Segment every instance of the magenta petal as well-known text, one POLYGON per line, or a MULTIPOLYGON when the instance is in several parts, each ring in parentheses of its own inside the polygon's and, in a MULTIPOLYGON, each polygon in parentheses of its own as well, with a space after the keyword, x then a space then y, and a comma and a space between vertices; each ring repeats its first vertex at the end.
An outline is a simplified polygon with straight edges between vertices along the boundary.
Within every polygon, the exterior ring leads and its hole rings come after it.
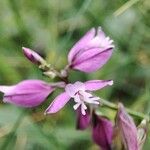
POLYGON ((4 93, 4 97, 3 101, 9 103, 14 104, 18 106, 27 107, 34 107, 40 105, 46 98, 54 89, 48 84, 47 83, 40 80, 26 80, 12 86, 0 86, 0 91, 4 93))
POLYGON ((113 126, 112 122, 107 119, 103 117, 100 117, 94 114, 93 119, 93 129, 92 136, 95 143, 99 145, 102 149, 103 150, 111 150, 112 139, 113 135, 113 126))
POLYGON ((64 107, 66 103, 70 100, 70 96, 65 92, 63 93, 62 93, 56 97, 46 110, 45 109, 45 114, 50 114, 58 112, 58 111, 64 107))
POLYGON ((138 147, 137 132, 137 129, 135 124, 133 120, 127 113, 123 105, 121 104, 119 104, 119 106, 116 120, 116 124, 120 132, 124 145, 127 150, 136 150, 140 149, 138 147))
POLYGON ((39 54, 32 50, 28 48, 23 47, 22 50, 23 48, 23 52, 27 59, 28 59, 33 63, 39 65, 43 63, 44 61, 44 60, 39 54))
POLYGON ((101 49, 96 48, 92 49, 94 48, 91 49, 87 51, 86 51, 79 56, 77 57, 76 58, 71 67, 71 68, 82 71, 88 73, 96 71, 102 67, 110 58, 112 54, 113 50, 112 48, 104 49, 102 52, 101 49))
POLYGON ((95 28, 93 28, 85 34, 73 47, 70 51, 68 55, 68 60, 70 64, 74 58, 78 53, 78 52, 84 48, 85 47, 85 43, 87 43, 95 36, 96 32, 95 28))
POLYGON ((69 65, 70 68, 89 73, 92 72, 93 72, 101 68, 110 58, 112 54, 114 46, 112 43, 113 43, 113 39, 112 41, 109 37, 107 37, 100 27, 97 29, 92 29, 73 47, 69 53, 68 57, 69 65))
POLYGON ((93 91, 103 88, 107 86, 109 86, 113 85, 113 81, 111 80, 91 80, 89 81, 88 81, 84 83, 86 90, 93 91))
POLYGON ((89 110, 86 110, 86 114, 84 116, 81 112, 81 108, 79 107, 76 112, 77 112, 77 127, 76 125, 77 129, 82 130, 86 129, 89 125, 91 120, 91 118, 89 110))

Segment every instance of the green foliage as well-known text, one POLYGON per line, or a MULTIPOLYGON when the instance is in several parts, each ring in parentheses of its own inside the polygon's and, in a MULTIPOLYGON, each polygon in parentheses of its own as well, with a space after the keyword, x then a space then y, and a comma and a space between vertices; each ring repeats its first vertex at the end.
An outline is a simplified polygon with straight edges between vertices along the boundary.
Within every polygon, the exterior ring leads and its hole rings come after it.
MULTIPOLYGON (((40 71, 23 56, 21 49, 22 46, 28 47, 37 51, 49 61, 53 65, 60 69, 67 64, 67 54, 70 48, 79 40, 82 35, 92 27, 102 26, 104 30, 114 41, 116 47, 113 55, 109 62, 100 70, 95 73, 89 74, 71 72, 70 79, 72 82, 78 80, 85 81, 89 79, 114 79, 114 85, 95 94, 101 97, 116 102, 121 101, 130 108, 145 113, 149 113, 150 107, 150 59, 149 42, 150 34, 148 13, 150 4, 148 0, 130 0, 130 4, 123 0, 116 0, 115 2, 110 0, 83 0, 85 1, 75 0, 4 0, 0 2, 0 84, 14 84, 24 79, 28 79, 35 78, 52 82, 42 75, 40 71)), ((68 105, 60 112, 55 115, 45 117, 43 113, 56 94, 55 92, 54 95, 50 96, 46 103, 35 109, 25 110, 0 102, 0 149, 5 150, 31 150, 35 149, 40 150, 64 150, 77 149, 94 150, 98 148, 93 144, 88 130, 83 132, 75 130, 75 114, 72 108, 72 104, 68 105)), ((147 140, 145 147, 146 150, 150 147, 150 140, 147 140)), ((106 113, 111 115, 111 112, 102 110, 102 113, 106 113)), ((0 95, 1 100, 3 95, 0 95)))

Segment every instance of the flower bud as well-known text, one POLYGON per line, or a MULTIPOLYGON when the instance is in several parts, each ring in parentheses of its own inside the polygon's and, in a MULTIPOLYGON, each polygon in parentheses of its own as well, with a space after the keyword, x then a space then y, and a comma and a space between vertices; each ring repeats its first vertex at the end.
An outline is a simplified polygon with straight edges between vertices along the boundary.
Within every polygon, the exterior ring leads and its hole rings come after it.
POLYGON ((99 145, 102 149, 103 150, 111 150, 112 139, 113 135, 113 126, 112 122, 107 119, 103 117, 100 117, 95 114, 93 116, 93 127, 92 136, 95 143, 99 145))
POLYGON ((69 65, 70 68, 78 70, 89 73, 92 72, 93 72, 99 69, 108 61, 112 54, 114 46, 112 43, 113 42, 110 38, 105 36, 104 32, 102 31, 100 27, 96 30, 97 29, 93 28, 82 37, 73 47, 70 51, 68 55, 68 59, 69 65))
POLYGON ((76 128, 80 130, 83 130, 87 128, 90 123, 91 119, 90 113, 89 109, 86 110, 86 114, 84 116, 81 111, 81 107, 79 107, 76 112, 77 112, 77 124, 76 128))
POLYGON ((44 72, 43 73, 43 74, 53 79, 56 77, 56 73, 52 72, 54 71, 49 70, 44 72))
POLYGON ((26 80, 12 86, 0 86, 0 91, 4 93, 4 96, 3 101, 9 103, 19 106, 24 107, 34 107, 39 105, 46 99, 48 95, 54 91, 54 88, 45 82, 44 82, 40 80, 26 80))
POLYGON ((39 65, 43 64, 44 62, 45 64, 45 61, 39 54, 32 50, 28 48, 23 47, 22 50, 23 48, 23 52, 27 59, 28 59, 33 63, 39 65))
POLYGON ((144 119, 138 127, 137 130, 137 136, 138 140, 139 150, 142 150, 144 144, 147 136, 147 131, 148 133, 147 129, 148 131, 148 123, 146 119, 144 119))
POLYGON ((126 111, 123 105, 121 104, 119 104, 118 108, 118 112, 116 118, 116 126, 118 127, 120 135, 121 135, 122 141, 124 145, 126 150, 138 150, 137 132, 137 129, 135 124, 133 120, 126 111))

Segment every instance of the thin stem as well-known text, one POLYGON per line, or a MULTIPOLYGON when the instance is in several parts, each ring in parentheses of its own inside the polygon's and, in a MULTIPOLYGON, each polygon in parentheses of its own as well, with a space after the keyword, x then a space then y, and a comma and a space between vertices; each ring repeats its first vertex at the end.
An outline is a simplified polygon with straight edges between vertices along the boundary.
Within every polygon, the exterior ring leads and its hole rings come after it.
POLYGON ((39 69, 41 69, 44 75, 51 78, 58 77, 58 78, 66 83, 68 83, 68 75, 64 76, 62 75, 64 74, 60 74, 62 73, 58 71, 54 68, 52 67, 54 66, 52 66, 46 62, 45 62, 39 66, 39 69))
MULTIPOLYGON (((145 119, 149 120, 149 116, 139 112, 131 110, 132 109, 126 108, 126 111, 131 115, 135 117, 142 118, 140 119, 145 119)), ((106 100, 102 99, 101 98, 101 103, 103 107, 107 107, 114 110, 118 110, 118 105, 115 104, 106 100)))
POLYGON ((114 16, 119 16, 120 15, 128 9, 133 5, 139 1, 140 0, 131 0, 127 2, 114 12, 114 16))

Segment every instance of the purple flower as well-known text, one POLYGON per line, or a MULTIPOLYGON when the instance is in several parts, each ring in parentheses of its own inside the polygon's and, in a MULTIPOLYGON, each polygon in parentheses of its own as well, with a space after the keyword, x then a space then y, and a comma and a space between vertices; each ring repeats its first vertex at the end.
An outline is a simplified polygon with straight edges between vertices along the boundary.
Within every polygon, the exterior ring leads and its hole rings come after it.
POLYGON ((123 141, 124 145, 127 150, 138 150, 138 146, 137 133, 137 129, 135 124, 133 120, 128 114, 124 108, 125 107, 121 104, 119 104, 119 106, 116 120, 116 124, 118 128, 123 141))
POLYGON ((34 107, 39 105, 46 99, 49 94, 53 92, 55 88, 53 87, 49 84, 40 80, 26 80, 12 86, 0 86, 0 91, 4 93, 4 96, 3 101, 9 103, 14 104, 18 106, 27 107, 34 107))
POLYGON ((110 38, 105 36, 105 34, 102 30, 100 26, 97 30, 94 28, 93 28, 84 35, 73 47, 70 51, 68 55, 68 59, 69 65, 70 68, 78 70, 89 73, 92 72, 93 72, 101 68, 109 59, 111 57, 114 46, 112 43, 113 42, 110 38))
POLYGON ((84 83, 80 82, 79 81, 74 83, 75 84, 70 84, 66 85, 65 90, 66 91, 57 96, 47 109, 46 108, 45 114, 49 114, 58 112, 59 110, 63 108, 68 101, 72 98, 73 98, 75 103, 76 103, 73 107, 76 111, 79 107, 80 109, 82 114, 85 115, 86 115, 86 112, 87 108, 86 104, 93 104, 98 105, 99 103, 100 98, 93 96, 90 92, 90 91, 94 91, 102 88, 106 86, 109 86, 113 84, 113 81, 111 80, 92 80, 84 83))
POLYGON ((86 112, 86 114, 84 115, 82 114, 81 109, 80 107, 79 107, 76 112, 77 114, 77 122, 76 127, 78 130, 82 130, 86 129, 89 125, 91 121, 90 109, 89 111, 89 109, 85 110, 86 112))
POLYGON ((24 55, 25 55, 27 59, 28 59, 33 63, 39 65, 43 63, 45 63, 45 61, 39 54, 32 50, 28 48, 22 47, 24 55))
POLYGON ((111 147, 113 135, 113 126, 112 122, 107 119, 103 117, 100 117, 95 114, 93 114, 93 127, 92 136, 95 143, 99 145, 102 149, 103 150, 111 150, 111 147))

